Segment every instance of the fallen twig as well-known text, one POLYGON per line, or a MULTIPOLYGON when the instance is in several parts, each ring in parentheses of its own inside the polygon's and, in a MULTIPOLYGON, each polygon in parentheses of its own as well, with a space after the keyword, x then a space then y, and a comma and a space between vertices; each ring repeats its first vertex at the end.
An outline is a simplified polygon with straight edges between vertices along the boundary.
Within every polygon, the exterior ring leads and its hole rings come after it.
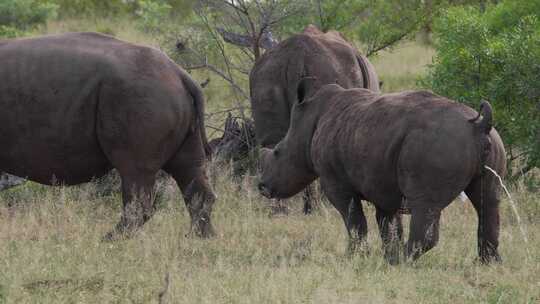
POLYGON ((158 303, 160 304, 164 304, 167 302, 166 299, 166 295, 167 295, 170 283, 170 275, 168 271, 165 276, 165 285, 163 289, 159 292, 158 297, 158 303))

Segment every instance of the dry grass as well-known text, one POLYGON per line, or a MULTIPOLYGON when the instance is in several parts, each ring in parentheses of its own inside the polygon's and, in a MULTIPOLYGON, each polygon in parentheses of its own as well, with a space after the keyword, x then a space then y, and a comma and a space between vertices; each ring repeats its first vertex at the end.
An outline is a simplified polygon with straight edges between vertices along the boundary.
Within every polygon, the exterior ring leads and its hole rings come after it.
POLYGON ((98 32, 115 36, 122 40, 149 45, 156 47, 158 47, 158 42, 154 36, 141 33, 136 25, 132 20, 124 18, 111 19, 105 18, 85 18, 81 19, 77 18, 70 19, 50 21, 46 26, 35 31, 32 35, 55 34, 67 32, 82 32, 89 31, 98 32))
MULTIPOLYGON (((160 209, 154 217, 133 239, 111 243, 100 242, 100 238, 119 219, 120 199, 118 195, 97 198, 93 184, 52 188, 30 183, 24 186, 0 193, 0 303, 157 303, 161 293, 165 303, 493 303, 540 303, 540 195, 518 187, 512 190, 528 236, 529 257, 507 199, 502 202, 501 252, 504 264, 487 267, 476 264, 476 216, 471 204, 456 201, 443 213, 440 244, 416 263, 391 267, 382 258, 373 207, 366 208, 370 230, 368 240, 371 253, 367 256, 347 256, 346 251, 347 239, 343 223, 336 211, 324 201, 312 216, 302 216, 300 199, 288 201, 292 209, 289 217, 269 218, 268 201, 257 194, 252 176, 239 183, 231 182, 226 168, 219 171, 214 184, 219 197, 212 217, 219 236, 209 241, 186 237, 189 225, 188 216, 177 189, 171 181, 166 181, 160 209), (169 288, 163 293, 167 275, 170 280, 169 288)), ((374 61, 387 90, 414 88, 414 79, 422 70, 433 51, 410 43, 394 53, 383 54, 374 61)), ((130 27, 114 26, 120 36, 129 40, 143 42, 152 39, 131 31, 130 27)), ((69 22, 49 25, 49 31, 79 30, 83 25, 69 22)))
POLYGON ((501 251, 504 264, 487 267, 476 264, 476 214, 469 203, 454 202, 443 214, 441 229, 441 243, 416 263, 394 267, 387 265, 381 256, 379 239, 372 207, 366 208, 370 230, 368 241, 372 252, 367 256, 348 256, 345 252, 347 241, 342 221, 335 210, 324 202, 313 216, 302 216, 300 200, 290 201, 292 212, 288 217, 268 218, 268 202, 257 194, 249 178, 239 184, 230 183, 226 171, 217 177, 215 189, 219 196, 213 219, 219 233, 215 239, 205 240, 185 237, 189 226, 188 216, 174 184, 168 180, 160 210, 134 239, 112 243, 101 242, 100 237, 118 220, 120 200, 119 196, 95 197, 92 184, 75 187, 49 188, 33 184, 1 193, 0 199, 0 299, 10 303, 141 303, 156 302, 163 288, 166 275, 170 275, 170 286, 164 298, 170 303, 400 303, 536 303, 540 300, 540 235, 538 194, 516 191, 516 198, 527 232, 531 257, 527 252, 507 200, 502 203, 501 251))
POLYGON ((416 84, 419 76, 426 71, 426 65, 432 63, 432 58, 435 53, 433 49, 428 46, 414 42, 406 42, 389 51, 383 51, 375 57, 371 59, 379 76, 380 80, 384 82, 382 89, 385 92, 393 92, 406 89, 412 89, 416 88, 416 84))

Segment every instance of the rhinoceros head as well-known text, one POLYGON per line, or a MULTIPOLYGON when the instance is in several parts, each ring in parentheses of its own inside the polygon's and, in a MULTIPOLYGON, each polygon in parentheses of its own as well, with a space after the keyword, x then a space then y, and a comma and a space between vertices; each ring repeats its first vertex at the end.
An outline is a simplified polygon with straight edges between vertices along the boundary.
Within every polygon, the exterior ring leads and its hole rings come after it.
POLYGON ((313 86, 312 82, 317 80, 312 78, 305 78, 298 84, 298 102, 293 106, 291 117, 290 126, 286 135, 273 149, 263 148, 261 151, 261 165, 262 170, 260 178, 259 189, 264 196, 271 198, 287 198, 299 192, 317 178, 311 159, 311 140, 321 113, 324 107, 319 106, 323 103, 317 95, 308 96, 307 88, 313 86))

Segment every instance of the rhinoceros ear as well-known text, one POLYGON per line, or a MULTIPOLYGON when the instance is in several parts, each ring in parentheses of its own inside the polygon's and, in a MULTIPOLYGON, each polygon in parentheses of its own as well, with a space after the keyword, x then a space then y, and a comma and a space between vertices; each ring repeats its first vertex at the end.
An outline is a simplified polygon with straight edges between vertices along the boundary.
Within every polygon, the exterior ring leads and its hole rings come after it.
POLYGON ((314 92, 314 90, 316 86, 317 78, 312 76, 308 76, 301 79, 297 87, 297 103, 299 104, 303 104, 307 98, 309 98, 314 92))

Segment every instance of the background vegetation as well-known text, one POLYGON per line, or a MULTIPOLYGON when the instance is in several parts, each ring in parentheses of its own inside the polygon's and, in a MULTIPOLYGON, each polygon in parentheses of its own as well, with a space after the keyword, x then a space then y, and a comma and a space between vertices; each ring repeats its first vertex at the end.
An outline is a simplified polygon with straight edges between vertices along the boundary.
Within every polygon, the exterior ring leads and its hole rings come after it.
POLYGON ((484 11, 476 7, 457 7, 449 10, 437 20, 434 27, 436 56, 424 83, 429 88, 440 94, 468 104, 475 108, 481 99, 489 100, 496 110, 496 127, 505 141, 511 172, 512 180, 540 165, 540 1, 532 1, 508 1, 489 7, 484 11))
POLYGON ((476 264, 476 215, 470 203, 457 200, 443 213, 440 244, 414 265, 387 266, 382 257, 373 209, 367 204, 370 253, 366 256, 346 254, 346 233, 339 215, 322 197, 314 216, 302 216, 300 199, 290 200, 291 213, 288 217, 269 218, 269 201, 257 195, 255 176, 245 176, 238 182, 231 182, 229 165, 211 164, 210 173, 218 198, 213 215, 218 236, 210 241, 184 237, 189 227, 188 216, 175 185, 168 178, 162 181, 158 213, 133 240, 105 244, 99 239, 119 218, 121 201, 118 192, 103 194, 95 183, 72 187, 46 187, 31 183, 0 193, 0 303, 359 303, 540 303, 540 211, 537 169, 539 148, 539 64, 538 29, 539 1, 397 1, 391 0, 329 1, 259 1, 247 1, 245 13, 232 8, 223 8, 223 1, 157 0, 75 0, 0 0, 0 37, 8 38, 76 31, 99 31, 128 41, 160 47, 202 82, 211 79, 204 92, 208 100, 208 132, 217 137, 226 113, 249 116, 247 74, 258 52, 265 52, 260 44, 237 45, 226 42, 222 31, 254 38, 280 40, 312 23, 326 29, 339 29, 372 60, 388 92, 424 87, 474 106, 483 98, 494 104, 496 128, 503 134, 515 180, 510 189, 521 219, 519 223, 506 196, 501 204, 501 252, 504 264, 487 267, 476 264), (255 29, 242 25, 252 21, 255 29), (528 171, 525 178, 516 173, 528 171))

